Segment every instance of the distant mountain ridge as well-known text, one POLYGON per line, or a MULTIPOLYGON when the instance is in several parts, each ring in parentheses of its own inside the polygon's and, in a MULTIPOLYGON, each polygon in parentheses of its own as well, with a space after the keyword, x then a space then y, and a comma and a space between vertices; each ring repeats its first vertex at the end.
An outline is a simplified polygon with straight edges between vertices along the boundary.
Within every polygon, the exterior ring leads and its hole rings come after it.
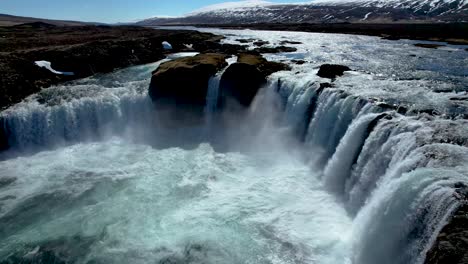
POLYGON ((405 22, 468 22, 468 0, 316 0, 309 3, 291 4, 275 4, 270 2, 257 0, 230 2, 206 7, 193 12, 182 17, 174 18, 150 18, 137 23, 141 25, 207 24, 237 24, 260 23, 341 23, 345 22, 356 23, 382 23, 405 22))
POLYGON ((5 14, 0 14, 0 26, 13 26, 22 24, 33 23, 39 22, 57 26, 78 26, 83 25, 98 24, 96 23, 90 23, 77 21, 59 20, 47 19, 41 18, 27 17, 17 16, 5 14))

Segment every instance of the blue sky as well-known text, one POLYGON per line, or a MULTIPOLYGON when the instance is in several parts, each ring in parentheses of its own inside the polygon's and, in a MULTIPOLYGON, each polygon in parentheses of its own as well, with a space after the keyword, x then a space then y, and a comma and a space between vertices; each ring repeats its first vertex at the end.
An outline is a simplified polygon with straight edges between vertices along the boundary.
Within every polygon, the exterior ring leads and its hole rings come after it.
MULTIPOLYGON (((182 15, 194 10, 208 5, 225 2, 218 0, 0 0, 0 14, 8 14, 24 16, 59 19, 101 22, 126 22, 151 17, 163 15, 174 16, 182 15)), ((270 0, 270 2, 278 2, 282 3, 291 2, 298 2, 298 0, 270 0)))

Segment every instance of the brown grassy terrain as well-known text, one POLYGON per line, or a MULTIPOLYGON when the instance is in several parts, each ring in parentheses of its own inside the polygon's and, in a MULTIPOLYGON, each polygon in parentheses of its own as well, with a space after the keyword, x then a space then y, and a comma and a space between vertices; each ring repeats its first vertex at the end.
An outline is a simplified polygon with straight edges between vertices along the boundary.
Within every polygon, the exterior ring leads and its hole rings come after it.
POLYGON ((110 72, 116 69, 133 65, 153 62, 164 58, 166 52, 161 45, 162 41, 169 41, 173 47, 173 52, 183 51, 187 49, 183 44, 192 44, 197 51, 219 51, 223 47, 218 43, 221 37, 211 34, 192 31, 178 31, 158 30, 134 26, 82 26, 64 27, 37 22, 9 27, 0 27, 0 86, 0 109, 7 107, 18 102, 29 95, 38 92, 41 88, 62 82, 85 77, 98 73, 110 72), (45 69, 36 66, 34 62, 41 60, 51 61, 53 69, 66 72, 74 72, 75 76, 67 76, 54 74, 45 69))
POLYGON ((77 26, 81 25, 90 24, 90 23, 81 22, 77 21, 68 21, 58 20, 46 19, 27 17, 16 16, 3 14, 0 14, 0 26, 2 27, 9 26, 13 26, 27 23, 40 22, 46 23, 59 26, 77 26))

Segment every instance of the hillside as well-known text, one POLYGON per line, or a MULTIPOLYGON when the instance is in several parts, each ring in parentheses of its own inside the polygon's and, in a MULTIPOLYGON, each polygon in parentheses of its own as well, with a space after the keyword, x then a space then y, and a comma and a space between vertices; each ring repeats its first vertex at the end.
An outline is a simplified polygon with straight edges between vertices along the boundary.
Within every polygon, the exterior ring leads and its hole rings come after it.
POLYGON ((468 0, 391 0, 387 1, 381 0, 317 0, 310 3, 294 4, 274 4, 270 2, 253 0, 253 1, 229 2, 206 7, 195 11, 182 17, 174 18, 151 18, 138 22, 142 25, 194 24, 221 24, 270 23, 341 23, 345 22, 356 23, 407 23, 464 22, 468 21, 468 0))
POLYGON ((57 20, 27 17, 16 16, 4 14, 0 14, 0 26, 13 26, 28 23, 40 22, 58 26, 76 26, 88 24, 93 24, 95 23, 90 23, 75 21, 71 21, 57 20))

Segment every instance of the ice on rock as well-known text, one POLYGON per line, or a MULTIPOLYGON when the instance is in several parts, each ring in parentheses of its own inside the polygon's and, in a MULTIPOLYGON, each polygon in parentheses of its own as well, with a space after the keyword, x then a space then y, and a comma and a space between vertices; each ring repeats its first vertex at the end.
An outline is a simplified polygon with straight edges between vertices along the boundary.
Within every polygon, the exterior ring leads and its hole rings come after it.
POLYGON ((61 75, 67 75, 71 76, 75 74, 72 72, 63 72, 54 70, 51 66, 51 62, 47 61, 35 61, 35 64, 39 67, 45 68, 46 69, 53 73, 61 75))
POLYGON ((172 46, 169 42, 165 41, 161 43, 163 44, 162 45, 165 50, 172 50, 173 47, 172 46))

